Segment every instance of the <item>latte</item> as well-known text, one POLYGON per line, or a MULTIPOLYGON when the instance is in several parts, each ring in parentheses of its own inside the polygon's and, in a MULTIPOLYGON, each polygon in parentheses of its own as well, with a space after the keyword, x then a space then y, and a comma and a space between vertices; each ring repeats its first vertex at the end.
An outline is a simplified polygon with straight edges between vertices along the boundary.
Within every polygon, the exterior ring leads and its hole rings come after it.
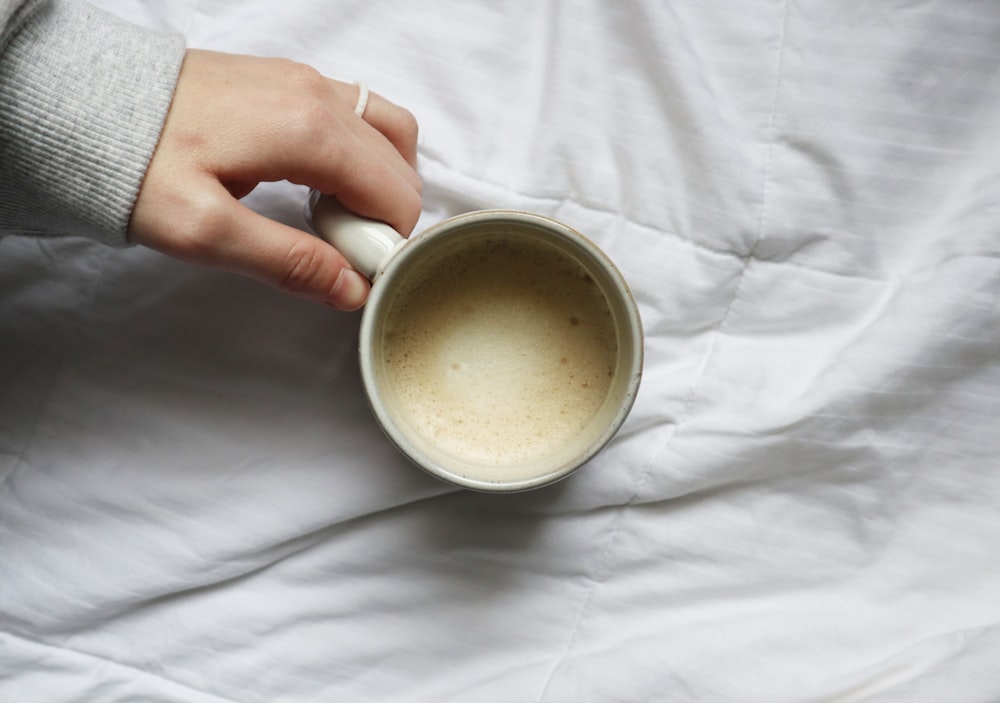
POLYGON ((387 389, 400 420, 440 450, 464 462, 486 467, 513 466, 556 451, 581 432, 606 400, 618 357, 616 327, 603 293, 588 272, 555 246, 528 236, 514 237, 485 234, 431 254, 400 282, 386 315, 381 353, 387 389))

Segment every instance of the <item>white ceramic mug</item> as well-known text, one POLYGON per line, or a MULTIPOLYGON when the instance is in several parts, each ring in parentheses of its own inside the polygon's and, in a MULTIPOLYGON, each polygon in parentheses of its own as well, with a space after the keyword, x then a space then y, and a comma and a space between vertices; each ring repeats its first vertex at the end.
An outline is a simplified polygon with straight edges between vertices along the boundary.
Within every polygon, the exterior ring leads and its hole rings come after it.
POLYGON ((629 414, 639 386, 643 360, 643 331, 635 301, 621 273, 598 247, 570 227, 542 215, 508 210, 484 210, 455 216, 405 240, 388 225, 354 216, 333 198, 313 192, 306 215, 313 230, 339 250, 373 285, 361 322, 359 348, 361 373, 371 409, 388 438, 416 465, 440 479, 473 490, 507 492, 533 489, 564 478, 589 460, 608 443, 629 414))

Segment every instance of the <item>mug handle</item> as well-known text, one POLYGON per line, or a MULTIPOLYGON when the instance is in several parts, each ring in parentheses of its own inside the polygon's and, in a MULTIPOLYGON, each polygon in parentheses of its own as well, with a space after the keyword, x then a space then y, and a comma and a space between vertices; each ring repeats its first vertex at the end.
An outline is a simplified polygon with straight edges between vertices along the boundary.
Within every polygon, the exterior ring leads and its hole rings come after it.
POLYGON ((372 282, 376 280, 395 253, 406 241, 388 224, 361 217, 349 211, 334 197, 311 190, 306 207, 306 221, 318 236, 332 245, 345 257, 352 267, 372 282))

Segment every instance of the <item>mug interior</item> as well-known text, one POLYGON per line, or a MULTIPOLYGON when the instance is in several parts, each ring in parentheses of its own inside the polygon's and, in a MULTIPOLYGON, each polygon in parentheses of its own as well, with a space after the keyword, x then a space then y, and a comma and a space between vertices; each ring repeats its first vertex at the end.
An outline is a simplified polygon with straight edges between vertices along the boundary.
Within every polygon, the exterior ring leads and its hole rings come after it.
MULTIPOLYGON (((516 491, 539 487, 563 478, 591 458, 612 438, 632 407, 642 367, 642 331, 637 309, 624 279, 604 253, 576 231, 560 223, 538 215, 509 211, 483 211, 454 217, 415 236, 390 262, 372 290, 362 321, 360 352, 362 373, 372 410, 385 433, 415 464, 439 478, 472 489, 488 491, 516 491), (593 413, 581 428, 555 445, 511 459, 485 458, 477 452, 450 449, 415 422, 402 396, 411 390, 400 386, 389 367, 393 352, 393 313, 402 309, 409 281, 478 246, 485 242, 519 242, 535 247, 543 247, 554 256, 564 257, 592 283, 610 314, 614 345, 607 389, 593 413)), ((428 335, 438 334, 441 330, 423 330, 428 335)), ((538 430, 545 432, 544 420, 538 430)))

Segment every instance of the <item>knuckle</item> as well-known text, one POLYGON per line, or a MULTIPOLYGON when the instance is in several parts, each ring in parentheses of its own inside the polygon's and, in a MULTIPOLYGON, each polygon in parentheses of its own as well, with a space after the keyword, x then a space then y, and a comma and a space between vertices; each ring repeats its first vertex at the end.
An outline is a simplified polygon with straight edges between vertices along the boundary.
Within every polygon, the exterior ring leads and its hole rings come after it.
POLYGON ((317 247, 308 242, 299 241, 294 243, 288 250, 285 256, 283 269, 284 273, 278 284, 281 288, 291 293, 298 294, 309 292, 320 287, 326 274, 324 263, 324 258, 317 247))
MULTIPOLYGON (((316 90, 304 89, 293 89, 283 94, 281 108, 281 126, 286 135, 301 144, 325 145, 332 141, 336 141, 335 137, 342 129, 334 112, 331 108, 328 95, 318 86, 316 90)), ((315 75, 320 82, 327 81, 320 74, 306 66, 306 71, 315 75)))
POLYGON ((288 128, 296 135, 300 143, 322 144, 326 140, 331 131, 329 111, 319 102, 311 100, 300 100, 295 105, 289 106, 287 113, 288 128))
POLYGON ((177 209, 174 222, 175 234, 172 241, 173 254, 184 260, 199 262, 210 262, 216 258, 214 254, 223 249, 229 235, 228 214, 224 206, 218 199, 210 197, 192 197, 187 200, 182 208, 177 209))
POLYGON ((398 219, 400 229, 405 234, 409 234, 415 227, 422 211, 422 202, 418 193, 413 192, 411 196, 401 198, 397 204, 399 214, 398 219))
POLYGON ((417 120, 413 113, 404 108, 399 108, 394 120, 394 130, 401 140, 409 144, 416 144, 419 134, 419 125, 417 120))
POLYGON ((307 64, 285 59, 279 59, 284 81, 295 89, 311 93, 320 93, 326 88, 326 80, 318 70, 307 64))
POLYGON ((384 129, 385 134, 401 153, 413 152, 416 148, 419 135, 419 125, 414 115, 406 109, 397 107, 387 119, 384 129))

